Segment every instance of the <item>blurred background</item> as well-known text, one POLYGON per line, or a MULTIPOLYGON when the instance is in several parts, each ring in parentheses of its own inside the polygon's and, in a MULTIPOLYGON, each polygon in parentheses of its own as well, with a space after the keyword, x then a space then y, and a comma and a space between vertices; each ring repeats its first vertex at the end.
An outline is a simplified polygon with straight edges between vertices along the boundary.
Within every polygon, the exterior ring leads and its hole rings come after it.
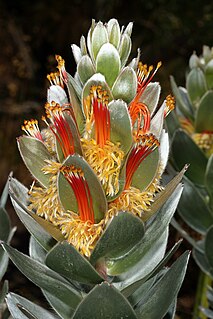
MULTIPOLYGON (((162 88, 162 99, 171 92, 169 76, 173 75, 179 85, 185 85, 185 72, 190 55, 195 51, 200 55, 203 45, 213 46, 213 2, 205 0, 186 1, 182 0, 151 0, 147 1, 139 0, 126 1, 116 0, 95 0, 91 1, 71 0, 50 1, 40 0, 33 1, 25 0, 0 0, 0 157, 0 190, 2 190, 10 171, 28 187, 31 182, 31 178, 18 153, 16 142, 16 137, 22 134, 20 127, 25 119, 40 118, 43 111, 43 106, 46 100, 46 91, 48 84, 45 76, 56 69, 55 54, 59 54, 66 60, 66 70, 74 76, 75 70, 75 65, 70 46, 72 43, 79 44, 80 35, 86 35, 91 23, 91 19, 100 20, 106 22, 113 17, 118 19, 120 25, 126 25, 130 21, 134 22, 132 39, 133 43, 132 57, 136 56, 137 48, 141 48, 141 59, 143 63, 156 65, 158 61, 162 61, 163 65, 154 79, 160 81, 162 88)), ((182 318, 189 318, 194 299, 193 293, 197 274, 196 267, 192 261, 188 271, 192 275, 188 275, 179 300, 178 310, 182 318)), ((27 250, 28 237, 23 227, 17 218, 11 207, 9 207, 12 223, 18 227, 14 246, 21 246, 23 251, 27 250)), ((20 277, 15 281, 20 280, 22 287, 24 278, 20 277)))

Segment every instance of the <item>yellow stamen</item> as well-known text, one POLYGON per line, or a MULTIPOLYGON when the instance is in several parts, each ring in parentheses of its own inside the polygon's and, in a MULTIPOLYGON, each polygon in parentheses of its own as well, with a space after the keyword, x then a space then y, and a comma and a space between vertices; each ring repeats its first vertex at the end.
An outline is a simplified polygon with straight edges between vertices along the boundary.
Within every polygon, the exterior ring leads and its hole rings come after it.
POLYGON ((41 134, 40 130, 38 126, 38 121, 34 119, 30 119, 32 120, 26 120, 24 121, 24 125, 21 126, 23 127, 21 127, 24 132, 29 136, 35 137, 36 138, 42 141, 43 143, 43 138, 41 134))
POLYGON ((196 133, 192 134, 192 137, 196 144, 210 156, 212 153, 213 155, 213 133, 209 132, 205 132, 201 133, 196 133))
POLYGON ((81 140, 85 158, 97 175, 104 189, 107 196, 113 196, 118 193, 119 189, 119 177, 121 165, 124 157, 124 153, 120 147, 118 143, 116 145, 109 141, 107 141, 103 148, 99 146, 95 140, 93 139, 88 140, 83 137, 81 140))
POLYGON ((48 79, 51 85, 57 85, 62 87, 63 88, 64 88, 64 84, 60 76, 60 74, 61 73, 57 72, 52 73, 54 72, 51 73, 47 75, 47 79, 48 79))
POLYGON ((164 115, 165 117, 169 115, 168 114, 175 108, 175 99, 172 95, 168 95, 166 98, 166 108, 164 112, 164 115))

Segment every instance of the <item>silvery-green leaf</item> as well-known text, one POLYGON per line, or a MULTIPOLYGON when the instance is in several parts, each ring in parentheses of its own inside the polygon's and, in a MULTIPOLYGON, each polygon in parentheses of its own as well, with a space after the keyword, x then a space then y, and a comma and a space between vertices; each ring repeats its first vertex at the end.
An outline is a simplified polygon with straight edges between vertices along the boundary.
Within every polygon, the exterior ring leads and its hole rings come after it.
POLYGON ((133 141, 132 138, 132 132, 131 121, 126 103, 124 101, 120 100, 113 100, 108 104, 108 108, 110 113, 110 140, 114 143, 120 143, 120 147, 125 153, 126 154, 130 149, 133 141))
POLYGON ((115 99, 121 99, 125 101, 128 104, 132 101, 136 94, 137 90, 137 77, 135 72, 132 68, 128 67, 125 67, 121 72, 115 82, 112 88, 112 92, 115 99))
POLYGON ((149 131, 154 134, 157 139, 159 139, 160 138, 163 127, 164 122, 164 118, 166 103, 165 100, 157 112, 152 119, 150 123, 150 127, 149 131))
POLYGON ((190 58, 189 61, 189 65, 190 69, 194 68, 199 67, 200 63, 200 61, 196 53, 197 52, 193 52, 193 53, 190 58))
MULTIPOLYGON (((68 157, 62 165, 69 166, 73 165, 77 168, 79 168, 83 171, 85 179, 88 185, 91 195, 94 213, 95 221, 98 222, 102 219, 107 210, 107 206, 106 197, 102 187, 96 175, 93 170, 85 160, 85 159, 77 154, 68 157)), ((58 189, 60 200, 62 204, 65 209, 73 211, 77 213, 78 211, 78 206, 77 201, 71 186, 61 172, 59 172, 58 179, 58 189)))
POLYGON ((84 86, 82 93, 82 104, 84 104, 84 100, 90 95, 90 90, 92 86, 101 86, 103 90, 106 90, 109 97, 109 101, 113 99, 111 91, 107 83, 106 82, 105 78, 102 74, 98 73, 96 73, 88 80, 84 86))
POLYGON ((141 102, 145 104, 148 108, 151 114, 152 115, 155 111, 158 104, 161 90, 161 87, 159 83, 157 82, 152 82, 148 84, 141 96, 139 100, 141 102))
POLYGON ((193 68, 190 72, 187 77, 186 83, 186 87, 189 95, 189 97, 192 103, 194 103, 197 108, 199 102, 201 98, 207 90, 206 81, 203 73, 200 68, 193 68))
POLYGON ((205 76, 208 88, 211 89, 213 89, 213 59, 209 61, 205 68, 205 76))
POLYGON ((119 52, 121 63, 121 68, 125 65, 129 57, 131 50, 132 45, 130 36, 126 33, 124 34, 123 34, 121 38, 121 42, 119 48, 119 52))
POLYGON ((80 60, 77 66, 77 71, 79 75, 81 81, 84 83, 95 73, 95 69, 93 64, 89 56, 88 55, 84 55, 80 60))
POLYGON ((124 29, 124 34, 128 34, 129 37, 131 37, 133 26, 133 22, 129 22, 125 30, 124 29))
POLYGON ((61 105, 68 104, 69 102, 66 93, 64 89, 58 85, 51 85, 48 90, 47 96, 47 100, 50 104, 53 101, 61 105))
POLYGON ((107 24, 107 29, 109 37, 109 42, 115 46, 117 48, 118 48, 120 41, 120 27, 118 21, 115 19, 110 19, 107 24))
POLYGON ((75 93, 78 98, 80 98, 82 90, 81 86, 79 84, 74 77, 72 77, 67 71, 67 83, 68 91, 69 91, 71 87, 73 91, 74 90, 75 93))
POLYGON ((207 91, 202 97, 200 101, 199 106, 197 110, 196 118, 195 123, 195 131, 197 132, 210 131, 210 133, 213 129, 213 91, 211 90, 212 91, 207 91))
POLYGON ((78 45, 72 44, 71 46, 72 52, 76 63, 77 65, 82 57, 82 53, 80 47, 76 46, 78 45))
POLYGON ((38 242, 33 236, 30 237, 29 246, 29 253, 30 257, 38 261, 39 262, 44 264, 47 252, 46 251, 38 242))
POLYGON ((161 175, 164 171, 166 167, 168 161, 169 153, 169 137, 167 132, 163 129, 162 132, 160 139, 159 154, 159 174, 161 175))
POLYGON ((205 185, 209 194, 210 198, 210 205, 213 210, 213 153, 208 160, 208 161, 205 174, 205 185))
POLYGON ((97 72, 103 74, 105 77, 106 81, 111 88, 113 85, 120 71, 121 66, 121 62, 120 57, 116 48, 110 43, 105 43, 101 48, 98 53, 96 60, 96 68, 97 72))
POLYGON ((86 55, 87 53, 86 41, 84 36, 82 35, 80 39, 80 45, 81 53, 82 55, 86 55))
POLYGON ((138 53, 137 57, 132 59, 132 60, 129 64, 128 66, 132 68, 136 71, 137 71, 138 66, 140 58, 140 54, 141 54, 139 47, 138 49, 138 53))
POLYGON ((206 45, 204 45, 203 47, 203 51, 202 53, 206 64, 207 63, 209 62, 209 61, 212 57, 212 51, 210 47, 206 45))
POLYGON ((27 136, 20 136, 17 142, 19 150, 23 160, 25 164, 31 173, 44 187, 48 187, 49 183, 49 175, 44 173, 43 170, 42 172, 43 167, 47 165, 47 160, 51 160, 51 156, 49 152, 43 142, 33 137, 27 136))
POLYGON ((103 24, 103 23, 99 21, 96 25, 93 31, 92 36, 91 46, 94 59, 96 60, 97 54, 98 56, 99 51, 104 44, 109 42, 109 40, 106 28, 103 24))
POLYGON ((0 200, 0 207, 4 208, 7 202, 8 197, 9 185, 9 180, 12 176, 12 173, 10 173, 8 177, 7 182, 6 182, 1 195, 0 200))

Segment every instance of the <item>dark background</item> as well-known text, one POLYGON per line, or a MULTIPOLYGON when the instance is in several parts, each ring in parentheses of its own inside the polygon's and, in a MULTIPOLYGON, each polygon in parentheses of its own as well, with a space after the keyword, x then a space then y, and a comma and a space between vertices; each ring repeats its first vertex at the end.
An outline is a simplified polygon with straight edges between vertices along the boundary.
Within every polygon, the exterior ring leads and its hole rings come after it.
MULTIPOLYGON (((156 65, 158 61, 162 61, 163 65, 154 80, 159 80, 162 86, 162 98, 170 93, 169 75, 174 75, 178 84, 185 85, 185 74, 190 56, 194 50, 200 55, 203 44, 211 46, 213 41, 213 2, 205 0, 188 1, 184 0, 149 0, 145 1, 139 0, 134 1, 108 0, 83 1, 79 0, 38 1, 20 0, 15 1, 7 0, 0 0, 0 158, 0 190, 2 189, 10 171, 26 185, 30 184, 31 178, 20 158, 16 145, 16 137, 23 133, 20 128, 24 120, 41 116, 46 97, 46 89, 48 85, 46 74, 55 70, 56 64, 54 56, 59 53, 66 61, 66 69, 73 75, 75 71, 75 65, 70 46, 72 43, 79 44, 81 34, 86 35, 91 23, 92 18, 106 22, 113 17, 118 19, 120 25, 127 25, 129 21, 134 21, 132 38, 133 43, 132 58, 137 54, 137 48, 141 48, 141 59, 143 63, 156 65)), ((182 318, 191 318, 192 305, 194 301, 194 291, 196 287, 197 269, 192 260, 179 298, 178 311, 182 318)), ((10 206, 8 206, 13 225, 18 225, 13 245, 25 252, 27 249, 28 238, 24 229, 10 206)), ((14 273, 12 277, 16 276, 15 285, 13 283, 11 288, 21 294, 19 290, 25 285, 24 278, 14 273)), ((176 233, 171 230, 171 235, 175 237, 176 233)), ((183 249, 189 248, 186 243, 183 249)))

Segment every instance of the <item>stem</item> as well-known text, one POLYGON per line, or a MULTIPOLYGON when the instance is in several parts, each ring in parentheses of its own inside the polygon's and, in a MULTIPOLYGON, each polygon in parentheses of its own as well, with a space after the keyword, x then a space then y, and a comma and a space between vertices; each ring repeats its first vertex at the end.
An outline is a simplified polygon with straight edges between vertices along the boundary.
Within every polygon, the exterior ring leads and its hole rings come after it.
POLYGON ((208 286, 210 286, 212 282, 212 280, 210 277, 200 270, 200 271, 197 288, 196 293, 195 303, 194 308, 193 315, 193 319, 208 319, 208 317, 207 317, 201 312, 200 307, 207 308, 207 310, 209 306, 207 298, 207 292, 208 286))

